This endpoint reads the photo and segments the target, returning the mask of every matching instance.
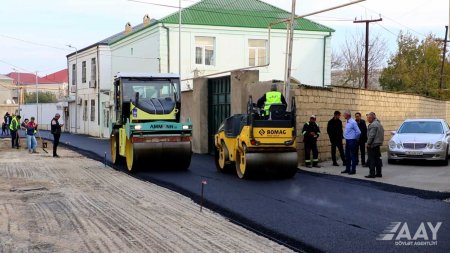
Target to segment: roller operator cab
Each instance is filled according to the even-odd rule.
[[[286,110],[286,105],[280,104],[272,104],[269,110],[269,116],[264,116],[263,109],[257,108],[250,97],[248,107],[247,114],[237,114],[224,120],[215,136],[215,145],[216,149],[215,156],[216,166],[219,171],[236,170],[237,175],[241,178],[248,178],[254,175],[269,171],[274,172],[284,177],[294,177],[297,171],[298,159],[296,141],[296,129],[295,100],[292,100],[290,112]]]
[[[181,108],[180,80],[178,75],[170,74],[143,74],[119,73],[114,80],[114,98],[115,118],[110,125],[111,155],[113,164],[119,164],[125,162],[129,171],[133,172],[139,169],[165,168],[170,169],[188,169],[191,159],[191,146],[192,126],[191,122],[180,122]]]

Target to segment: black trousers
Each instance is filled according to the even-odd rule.
[[[345,158],[343,146],[342,141],[343,140],[336,142],[331,142],[331,152],[333,164],[337,163],[336,152],[336,148],[338,149],[342,162],[345,163]]]
[[[18,132],[16,131],[11,130],[10,132],[11,134],[12,148],[17,147],[17,148],[19,147],[19,143]]]
[[[314,165],[318,163],[318,155],[317,140],[305,140],[304,144],[305,146],[305,164],[311,163],[310,153],[312,152],[313,153],[313,157],[312,162]]]
[[[57,154],[57,147],[58,147],[61,134],[53,134],[53,156],[56,156]]]
[[[368,158],[369,174],[373,176],[376,175],[382,175],[382,166],[381,153],[380,146],[376,146],[378,147],[373,147],[367,148],[368,154]]]
[[[361,140],[358,144],[356,152],[357,160],[357,164],[359,164],[359,153],[361,154],[361,158],[360,158],[363,165],[366,163],[366,157],[365,159],[366,151],[366,142],[361,142]]]

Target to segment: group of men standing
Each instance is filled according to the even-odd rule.
[[[26,119],[20,124],[21,116],[19,115],[11,115],[7,112],[4,117],[4,121],[1,128],[7,128],[9,130],[11,138],[12,148],[20,149],[20,142],[19,144],[20,136],[19,132],[22,128],[26,137],[27,148],[30,153],[36,153],[37,144],[36,135],[38,129],[38,125],[34,117],[29,118],[31,119]],[[53,157],[59,157],[57,153],[57,147],[58,147],[61,134],[61,129],[63,125],[59,123],[60,116],[61,115],[57,113],[51,122],[51,132],[53,136]],[[2,134],[6,131],[2,130]]]
[[[345,111],[343,115],[346,121],[345,129],[341,120],[341,112],[335,110],[333,118],[329,120],[327,127],[327,131],[331,145],[331,151],[333,166],[338,166],[336,155],[338,149],[343,165],[347,168],[340,173],[347,173],[353,176],[356,172],[356,167],[361,161],[362,167],[369,167],[369,175],[365,176],[368,178],[382,177],[382,165],[380,148],[384,140],[384,129],[374,112],[366,114],[369,125],[367,126],[365,121],[360,117],[363,116],[359,112],[355,114],[355,119],[353,119],[350,111]],[[307,167],[319,167],[317,140],[320,135],[320,128],[316,121],[316,116],[312,115],[309,121],[303,126],[302,135],[304,136],[305,154],[305,163]],[[343,141],[345,138],[345,153],[344,150]],[[368,158],[366,162],[366,150],[367,149]],[[313,155],[312,160],[310,155],[311,151]]]

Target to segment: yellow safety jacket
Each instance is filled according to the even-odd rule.
[[[271,105],[274,104],[280,104],[282,103],[281,96],[282,98],[282,93],[278,91],[271,91],[266,93],[266,99],[264,108],[266,116],[267,115],[269,115],[269,110]]]
[[[16,118],[17,117],[13,117],[11,121],[10,128],[9,126],[10,130],[15,131],[17,131],[19,127],[19,123]]]

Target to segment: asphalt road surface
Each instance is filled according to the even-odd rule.
[[[450,195],[433,193],[329,175],[323,175],[301,171],[292,179],[280,179],[262,178],[254,180],[241,180],[235,175],[216,172],[212,155],[194,155],[189,171],[159,171],[141,172],[134,175],[139,178],[150,181],[181,193],[192,198],[198,203],[202,179],[206,179],[205,196],[205,205],[229,218],[233,221],[299,251],[315,252],[450,252],[450,203],[442,201]],[[402,222],[402,226],[406,223],[412,238],[423,221],[431,240],[431,233],[425,222],[430,222],[434,225],[438,222],[443,222],[437,234],[437,240],[432,245],[414,246],[397,246],[394,240],[381,241],[376,239],[394,222]],[[80,135],[63,134],[60,141],[81,150],[88,151],[83,153],[100,160],[105,156],[109,160],[109,141]]]

